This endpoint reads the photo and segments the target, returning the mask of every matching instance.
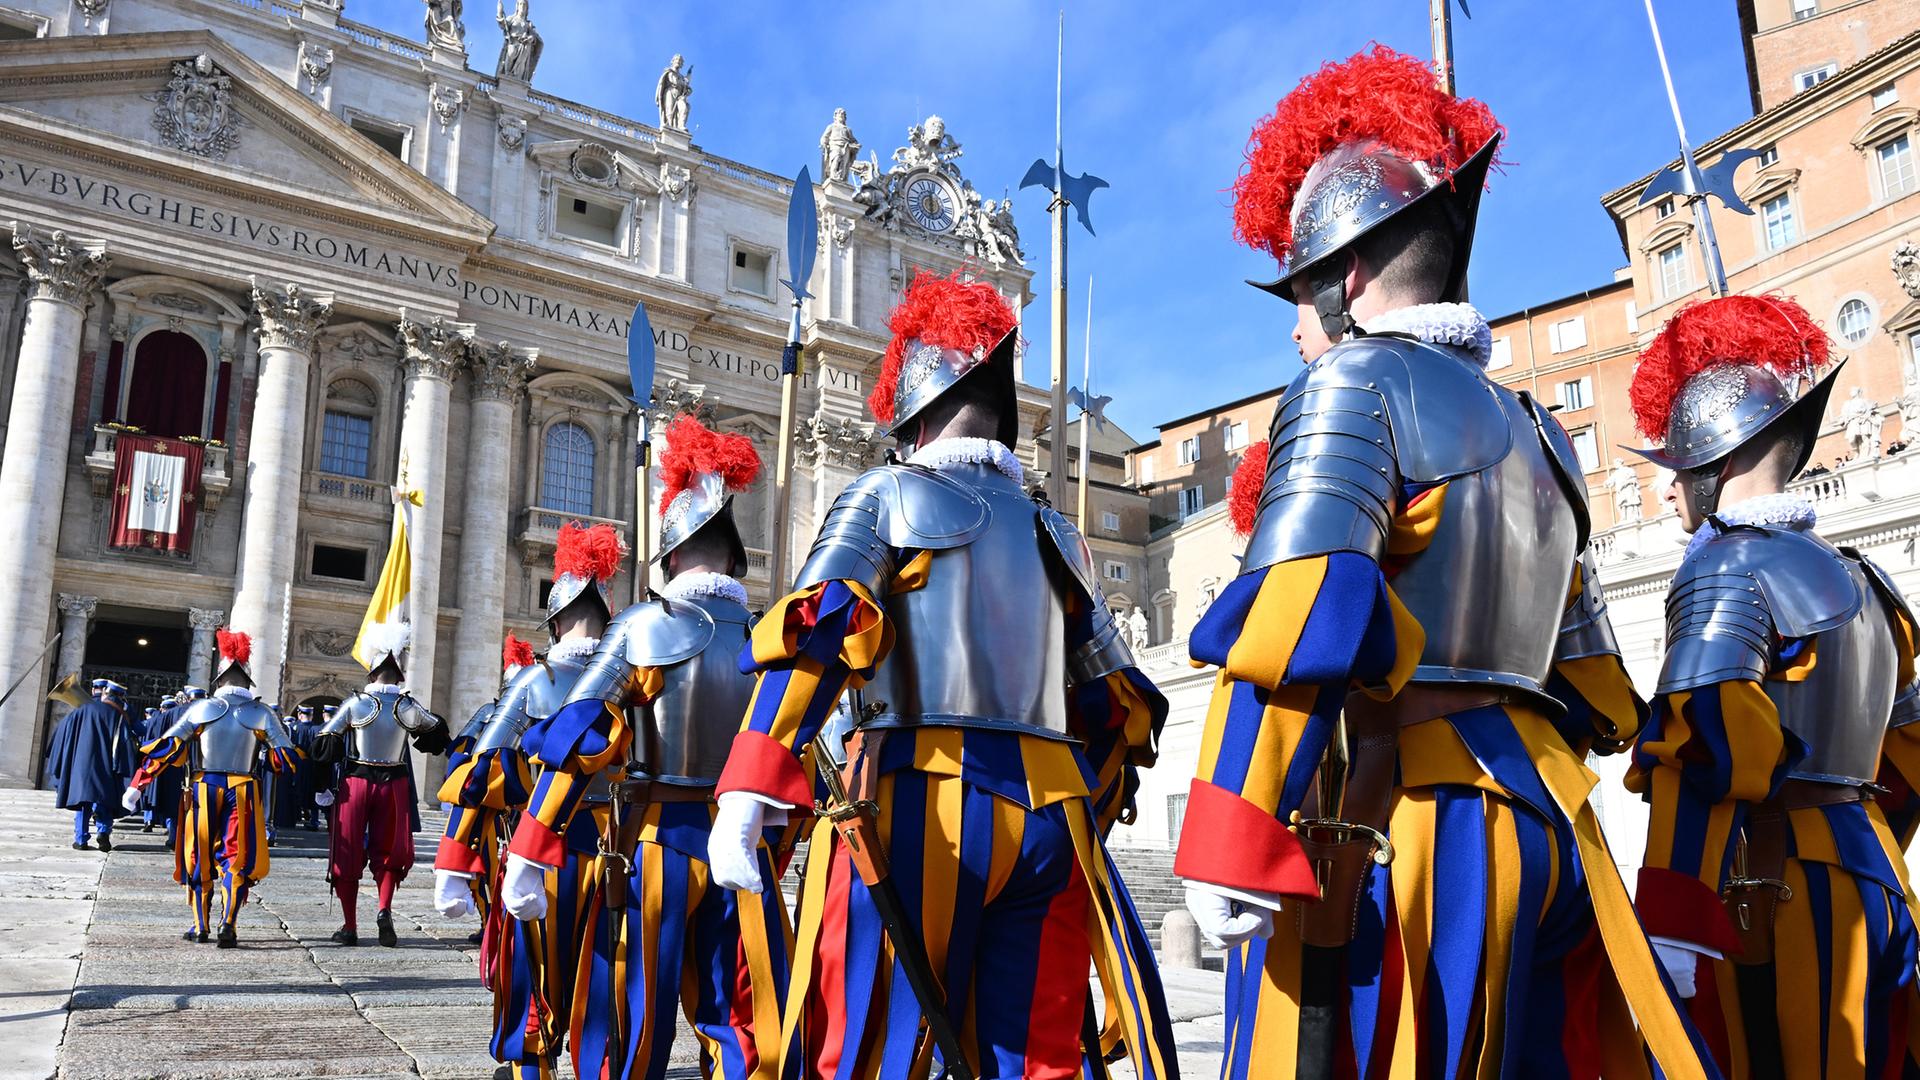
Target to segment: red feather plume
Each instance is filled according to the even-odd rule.
[[[223,658],[230,661],[244,663],[249,661],[251,653],[251,640],[248,634],[223,628],[216,630],[216,641],[219,652]]]
[[[1269,456],[1269,441],[1263,439],[1249,447],[1233,474],[1229,503],[1230,524],[1234,533],[1241,536],[1249,536],[1254,526],[1261,494],[1264,486]]]
[[[502,656],[503,669],[530,666],[535,660],[535,654],[532,646],[529,642],[519,639],[509,631],[504,640]]]
[[[1675,396],[1695,374],[1729,361],[1765,366],[1786,378],[1827,364],[1831,342],[1802,305],[1783,295],[1755,296],[1732,295],[1693,302],[1683,307],[1665,324],[1641,355],[1628,392],[1638,432],[1649,439],[1664,441]]]
[[[692,486],[702,474],[718,473],[729,492],[738,492],[750,486],[759,474],[762,462],[750,438],[743,435],[718,433],[709,429],[693,416],[684,414],[674,420],[666,432],[667,448],[661,455],[659,469],[664,488],[659,505],[660,512],[664,513],[675,497]]]
[[[1448,176],[1504,129],[1482,101],[1448,95],[1439,89],[1433,68],[1426,62],[1377,44],[1343,61],[1328,63],[1301,81],[1251,132],[1242,171],[1234,185],[1234,232],[1237,241],[1285,261],[1292,247],[1291,219],[1294,200],[1308,171],[1321,157],[1347,142],[1376,139],[1409,161],[1425,163],[1441,176]]]
[[[554,563],[554,576],[569,574],[605,582],[616,574],[627,552],[616,529],[611,524],[601,523],[586,529],[571,521],[562,526],[557,536]]]
[[[956,350],[993,349],[1018,323],[1012,308],[989,283],[963,280],[961,270],[946,278],[918,269],[901,303],[893,311],[888,322],[892,336],[876,383],[867,400],[872,413],[882,424],[892,425],[895,414],[895,390],[908,342],[914,340]]]

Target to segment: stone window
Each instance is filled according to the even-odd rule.
[[[773,255],[769,252],[748,247],[738,241],[730,243],[728,284],[731,290],[767,298],[772,298],[772,273]]]
[[[1842,339],[1851,345],[1857,346],[1863,343],[1871,336],[1873,319],[1872,310],[1867,301],[1859,297],[1853,297],[1845,301],[1838,310],[1835,326]]]
[[[1592,376],[1582,376],[1581,377],[1560,383],[1558,387],[1558,398],[1561,408],[1565,411],[1576,411],[1588,408],[1592,403]]]
[[[408,161],[412,131],[409,127],[374,117],[357,114],[348,110],[348,122],[351,128],[402,162]]]
[[[1248,444],[1248,423],[1243,421],[1229,423],[1226,433],[1226,444],[1225,449],[1230,452],[1245,448]]]
[[[1664,220],[1675,213],[1675,201],[1671,198],[1665,198],[1656,204],[1656,220]]]
[[[1757,167],[1763,169],[1778,163],[1780,159],[1777,145],[1763,147],[1757,160]]]
[[[1583,348],[1587,343],[1587,339],[1583,316],[1577,316],[1553,323],[1549,326],[1551,351],[1557,354]]]
[[[1762,217],[1766,246],[1769,251],[1780,250],[1796,242],[1798,238],[1797,227],[1791,203],[1790,193],[1784,192],[1762,203]]]
[[[154,436],[204,436],[208,359],[204,346],[191,335],[173,330],[156,330],[141,337],[132,350],[133,364],[127,392],[126,422]]]
[[[1512,351],[1510,338],[1504,336],[1492,339],[1489,361],[1487,366],[1489,370],[1499,370],[1512,366]]]
[[[623,205],[576,194],[570,191],[562,190],[556,192],[554,222],[556,232],[567,237],[613,247],[619,247],[625,209]]]
[[[1900,100],[1897,88],[1893,83],[1888,83],[1874,90],[1871,95],[1871,107],[1875,111],[1892,106]]]
[[[539,505],[545,509],[588,517],[592,516],[596,449],[594,438],[583,426],[570,422],[561,422],[550,427],[545,434]]]
[[[1182,488],[1179,498],[1180,517],[1184,519],[1199,513],[1204,508],[1203,489],[1199,486]]]
[[[1129,581],[1129,568],[1125,562],[1116,560],[1105,560],[1103,567],[1103,577],[1107,580],[1121,582]]]
[[[1796,92],[1808,90],[1831,77],[1837,73],[1837,63],[1829,62],[1817,67],[1796,73],[1794,77],[1794,83]]]
[[[312,576],[356,582],[364,582],[367,576],[368,549],[320,543],[315,543],[310,551],[309,572]]]
[[[1569,432],[1569,436],[1583,471],[1588,472],[1596,471],[1600,465],[1596,432],[1593,427],[1584,427]]]
[[[1120,515],[1112,511],[1101,511],[1101,526],[1104,531],[1111,533],[1118,533],[1121,526]]]
[[[332,380],[328,385],[321,423],[321,440],[318,470],[325,473],[362,479],[371,479],[374,442],[374,428],[378,396],[371,386],[357,378],[342,377]]]
[[[32,40],[48,35],[48,20],[44,17],[30,12],[8,7],[0,7],[0,41]]]
[[[1178,443],[1179,464],[1184,465],[1193,464],[1198,461],[1200,454],[1199,437],[1195,435],[1182,440]]]
[[[1798,21],[1810,18],[1818,13],[1818,0],[1792,0],[1791,8],[1793,20]]]
[[[1910,136],[1905,133],[1879,144],[1874,149],[1881,185],[1883,198],[1889,200],[1902,196],[1920,188],[1916,175],[1916,169]]]

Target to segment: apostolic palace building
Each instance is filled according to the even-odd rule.
[[[1030,285],[1008,204],[982,199],[960,170],[961,145],[937,117],[856,118],[906,135],[864,156],[845,119],[824,117],[821,160],[743,164],[705,153],[688,132],[689,70],[662,49],[657,123],[615,116],[535,89],[540,40],[524,4],[502,17],[500,58],[468,56],[457,3],[429,2],[424,44],[347,20],[335,0],[0,0],[0,256],[0,641],[0,688],[24,680],[0,710],[0,783],[33,784],[54,711],[43,694],[63,674],[108,675],[130,686],[135,708],[188,681],[205,685],[216,626],[251,632],[261,696],[285,707],[333,702],[365,679],[348,653],[387,551],[395,487],[422,493],[411,535],[415,694],[458,721],[496,693],[503,631],[538,641],[553,538],[566,520],[633,522],[638,418],[627,383],[628,316],[644,300],[657,344],[654,426],[682,410],[751,436],[773,460],[781,357],[790,309],[783,289],[789,178],[808,163],[819,184],[819,252],[806,308],[791,542],[801,554],[831,497],[880,452],[862,401],[886,342],[885,317],[914,270],[971,266],[1020,305]],[[755,567],[748,588],[764,603],[772,529],[766,479],[736,507]],[[1043,394],[1028,393],[1026,429],[1044,420]]]

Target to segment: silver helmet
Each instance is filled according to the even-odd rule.
[[[701,473],[689,487],[674,496],[662,514],[660,550],[654,561],[665,567],[668,555],[708,525],[724,529],[731,552],[731,576],[745,575],[748,567],[747,553],[731,512],[732,495],[720,473]]]
[[[894,419],[883,434],[897,437],[918,414],[975,370],[983,366],[1012,373],[1019,340],[1018,327],[1007,332],[992,348],[977,347],[971,350],[949,348],[915,339],[909,341],[903,348],[904,358],[896,381]]]
[[[655,561],[671,573],[670,555],[705,529],[719,529],[729,549],[728,575],[739,577],[748,573],[748,555],[732,514],[732,495],[751,486],[759,474],[762,461],[749,436],[712,430],[693,415],[681,415],[669,427],[659,469],[663,482],[660,549]]]
[[[1675,397],[1663,446],[1657,449],[1624,448],[1665,468],[1677,471],[1694,470],[1721,460],[1758,435],[1794,418],[1816,427],[1821,420],[1840,368],[1845,364],[1842,360],[1802,395],[1797,396],[1781,377],[1768,368],[1733,361],[1710,367],[1691,377]],[[1805,467],[1813,451],[1813,439],[1805,439],[1793,472]]]
[[[616,528],[609,523],[598,523],[588,528],[568,522],[560,530],[556,539],[553,581],[548,593],[546,622],[550,625],[563,611],[583,596],[596,598],[608,618],[614,613],[612,582],[624,559],[626,552]]]

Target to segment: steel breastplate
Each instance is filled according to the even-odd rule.
[[[1514,432],[1510,451],[1494,464],[1447,481],[1439,524],[1428,548],[1409,559],[1392,581],[1394,592],[1425,630],[1425,643],[1413,682],[1500,685],[1533,692],[1544,706],[1561,711],[1544,692],[1567,597],[1569,576],[1579,549],[1580,522],[1562,479],[1523,402],[1502,392],[1501,403]]]
[[[711,784],[718,780],[753,693],[755,681],[739,672],[738,657],[750,634],[749,611],[734,601],[712,596],[696,596],[667,601],[667,607],[684,606],[700,609],[712,620],[714,631],[698,654],[661,668],[663,687],[652,702],[639,710],[628,765],[630,775],[691,784]]]
[[[523,735],[533,724],[551,717],[568,699],[586,666],[586,657],[532,663],[517,673],[494,706],[474,745],[474,753],[518,748]]]
[[[1887,603],[1868,583],[1864,569],[1853,559],[1842,560],[1865,598],[1860,610],[1846,623],[1813,636],[1816,662],[1805,680],[1793,682],[1769,678],[1761,685],[1778,710],[1781,726],[1802,738],[1810,749],[1807,757],[1789,774],[1795,778],[1858,785],[1872,783],[1878,773],[1883,743],[1897,688],[1895,684],[1898,655]]]
[[[379,766],[396,766],[404,763],[407,732],[400,721],[398,710],[402,695],[396,692],[363,692],[362,699],[374,703],[367,717],[356,716],[351,722],[347,734],[347,757],[350,762]]]
[[[204,772],[240,774],[252,773],[259,744],[258,735],[247,724],[241,708],[230,706],[220,717],[200,728],[196,738],[197,769]]]
[[[924,587],[883,598],[895,632],[893,649],[864,693],[868,703],[880,710],[866,725],[888,727],[938,725],[992,728],[1067,738],[1064,596],[1048,565],[1053,541],[1042,534],[1038,507],[1014,481],[986,465],[943,470],[946,476],[968,483],[989,506],[989,521],[969,543],[933,551]]]

